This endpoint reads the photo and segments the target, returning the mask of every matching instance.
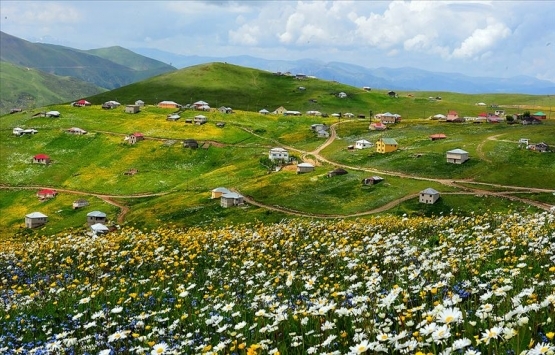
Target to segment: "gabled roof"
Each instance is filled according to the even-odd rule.
[[[314,168],[314,165],[309,163],[301,163],[297,165],[299,166],[297,167],[310,167]]]
[[[384,144],[391,145],[396,145],[398,144],[395,139],[391,138],[381,138],[381,140]]]
[[[451,150],[446,153],[457,154],[467,154],[469,153],[461,149],[453,149],[455,150]]]
[[[269,111],[265,109],[262,109],[257,112],[261,113],[269,113]]]
[[[201,100],[202,101],[198,101],[194,103],[192,104],[196,106],[201,106],[208,105],[208,103]]]
[[[212,192],[219,192],[226,193],[230,193],[231,191],[224,187],[220,187],[213,189]]]
[[[98,211],[92,211],[87,214],[88,217],[98,217],[105,218],[106,216],[106,214],[102,212]]]
[[[271,148],[270,151],[273,152],[287,152],[287,150],[281,147],[274,147],[276,148]]]
[[[26,217],[31,218],[43,218],[47,217],[47,216],[39,212],[32,212],[34,213],[27,214]]]
[[[439,192],[432,188],[428,188],[419,192],[421,193],[419,194],[425,194],[434,195],[439,194]]]
[[[56,194],[57,193],[56,190],[48,189],[42,189],[40,190],[39,190],[37,194],[42,195],[52,194]]]
[[[34,159],[49,159],[49,156],[45,154],[38,154],[34,156]]]
[[[225,198],[234,198],[232,199],[242,198],[243,196],[237,193],[233,192],[227,192],[229,193],[225,193],[220,197]]]

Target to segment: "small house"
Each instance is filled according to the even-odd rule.
[[[23,129],[19,127],[14,127],[12,131],[13,135],[19,136],[22,135],[24,130]]]
[[[391,138],[380,138],[376,143],[376,151],[379,153],[387,153],[395,151],[398,149],[398,144],[395,139]]]
[[[229,192],[221,195],[220,200],[220,205],[225,208],[236,206],[244,204],[244,200],[243,196],[237,193],[233,192]]]
[[[140,107],[144,107],[145,103],[143,100],[137,100],[136,102],[135,100],[135,105]]]
[[[216,127],[221,128],[225,127],[225,124],[227,123],[223,122],[217,122],[216,125]]]
[[[339,92],[337,95],[338,98],[346,98],[347,96],[348,95],[344,92]]]
[[[437,140],[445,139],[448,137],[444,134],[442,133],[436,133],[438,134],[433,134],[429,136],[430,140],[434,141]]]
[[[288,110],[284,112],[283,115],[288,116],[300,116],[303,114],[299,111],[293,110]]]
[[[468,152],[465,151],[461,149],[453,149],[455,150],[451,150],[446,153],[446,158],[448,163],[459,164],[461,164],[465,162],[469,159]]]
[[[181,105],[173,101],[169,101],[165,100],[158,103],[157,106],[161,108],[180,108],[181,106]]]
[[[101,108],[104,109],[113,109],[118,107],[122,105],[118,102],[113,100],[111,100],[102,104]]]
[[[439,192],[432,188],[428,188],[419,192],[419,202],[422,203],[429,204],[433,204],[438,200],[440,196]]]
[[[180,115],[178,114],[171,114],[167,116],[167,120],[170,121],[176,121],[180,119]]]
[[[213,199],[220,198],[223,194],[227,194],[232,192],[226,188],[223,187],[219,187],[214,189],[211,191],[211,199]]]
[[[505,110],[498,110],[500,109],[494,111],[494,113],[495,115],[500,117],[505,116]]]
[[[126,105],[125,109],[125,113],[129,113],[134,114],[140,112],[140,106],[136,105]]]
[[[278,107],[277,109],[273,111],[273,114],[283,115],[287,110],[282,106]]]
[[[364,149],[372,147],[373,145],[372,143],[366,140],[362,139],[363,140],[357,140],[355,143],[355,144],[354,148],[359,149]]]
[[[397,123],[401,121],[401,116],[398,114],[394,114],[387,112],[385,113],[376,115],[377,118],[380,119],[381,123],[386,124],[393,124]]]
[[[371,87],[367,86],[364,86],[363,89],[365,91],[371,91]]]
[[[91,106],[91,103],[86,100],[82,99],[77,101],[73,103],[72,102],[72,106],[77,107]]]
[[[548,152],[549,150],[549,145],[543,142],[532,145],[528,145],[529,149],[540,152]]]
[[[229,107],[221,106],[218,110],[220,113],[227,114],[233,113],[233,110]]]
[[[209,104],[207,102],[201,100],[194,102],[192,105],[193,108],[197,110],[204,110],[207,106],[209,110]]]
[[[78,135],[82,135],[87,134],[87,131],[77,127],[73,127],[68,129],[67,128],[66,132],[71,134]]]
[[[86,221],[89,226],[94,224],[99,223],[105,224],[107,222],[107,218],[106,214],[100,211],[92,211],[87,214],[87,219]]]
[[[350,118],[354,118],[355,115],[352,113],[349,112],[342,115],[345,117]]]
[[[183,142],[183,147],[186,148],[190,148],[195,149],[199,147],[199,145],[197,141],[193,139],[185,139]]]
[[[365,185],[374,185],[380,183],[384,180],[382,177],[377,176],[373,176],[371,177],[365,178],[362,180],[362,184]]]
[[[387,126],[381,122],[374,122],[369,125],[369,129],[372,130],[379,131],[388,129],[387,128]]]
[[[36,195],[40,200],[44,200],[53,198],[57,196],[57,194],[58,194],[56,190],[48,189],[42,189],[38,191]]]
[[[339,168],[337,168],[333,170],[329,172],[328,171],[327,177],[331,177],[335,176],[348,174],[348,173],[345,169]]]
[[[310,110],[306,112],[306,115],[311,116],[322,116],[322,113],[320,111],[314,110]]]
[[[109,232],[109,228],[102,223],[96,223],[90,226],[91,230],[94,235],[105,234]]]
[[[266,115],[270,112],[266,109],[262,109],[258,111],[260,114]]]
[[[448,118],[445,115],[441,114],[437,114],[433,116],[432,115],[432,119],[441,120],[445,120]]]
[[[279,147],[274,148],[270,149],[269,154],[269,159],[274,160],[288,161],[289,159],[289,155],[287,150],[283,148]]]
[[[49,164],[50,162],[51,161],[49,156],[45,154],[38,154],[34,156],[32,162],[38,164]]]
[[[446,121],[451,122],[453,122],[459,119],[459,116],[457,112],[453,110],[451,110],[450,112],[449,110],[447,117],[446,116]]]
[[[139,132],[136,132],[126,136],[124,140],[128,142],[130,144],[134,144],[138,142],[139,141],[144,140],[144,136],[143,134]]]
[[[397,96],[396,92],[392,91],[388,91],[388,93],[387,93],[389,97],[397,97]]]
[[[537,112],[531,115],[531,117],[537,120],[545,120],[547,116],[546,115],[546,114],[540,111]]]
[[[44,114],[44,117],[57,118],[61,116],[59,115],[61,115],[59,111],[49,111]]]
[[[48,220],[47,216],[39,212],[32,212],[34,213],[27,214],[25,217],[25,227],[28,228],[35,228],[46,224]]]
[[[9,114],[12,114],[22,112],[22,109],[20,108],[12,108],[11,110],[10,108]]]
[[[207,117],[203,115],[196,115],[193,120],[194,124],[199,125],[205,124],[207,121]]]
[[[314,171],[315,168],[314,165],[313,165],[309,163],[301,163],[297,165],[297,174],[306,173]]]
[[[72,207],[73,209],[77,209],[85,207],[89,205],[89,203],[87,200],[83,199],[78,199],[73,202]]]

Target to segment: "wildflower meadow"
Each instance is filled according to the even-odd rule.
[[[142,230],[127,226],[103,236],[93,237],[77,233],[38,237],[23,237],[0,241],[0,354],[410,354],[554,354],[555,347],[555,216],[548,213],[524,215],[517,214],[402,218],[389,216],[353,221],[310,221],[286,220],[276,224],[249,224],[218,229],[180,229],[170,226],[154,230]]]

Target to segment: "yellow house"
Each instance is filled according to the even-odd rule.
[[[380,138],[376,143],[376,151],[379,153],[387,153],[395,151],[398,149],[398,144],[395,139],[391,138]]]

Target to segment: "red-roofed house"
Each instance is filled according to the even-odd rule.
[[[136,132],[126,136],[125,140],[130,144],[134,144],[141,140],[144,140],[144,136],[143,134],[139,132]]]
[[[42,189],[37,192],[37,197],[42,200],[44,199],[48,199],[53,198],[57,195],[57,191],[56,190],[48,189]]]
[[[447,138],[445,134],[441,133],[437,133],[439,134],[433,134],[428,137],[433,141],[441,139],[445,139]]]
[[[452,111],[449,111],[447,116],[446,119],[447,122],[462,122],[463,120],[463,119],[459,117],[458,113],[456,111],[450,110]]]
[[[50,162],[50,158],[48,155],[44,154],[38,154],[33,157],[33,163],[42,164],[49,164]]]

